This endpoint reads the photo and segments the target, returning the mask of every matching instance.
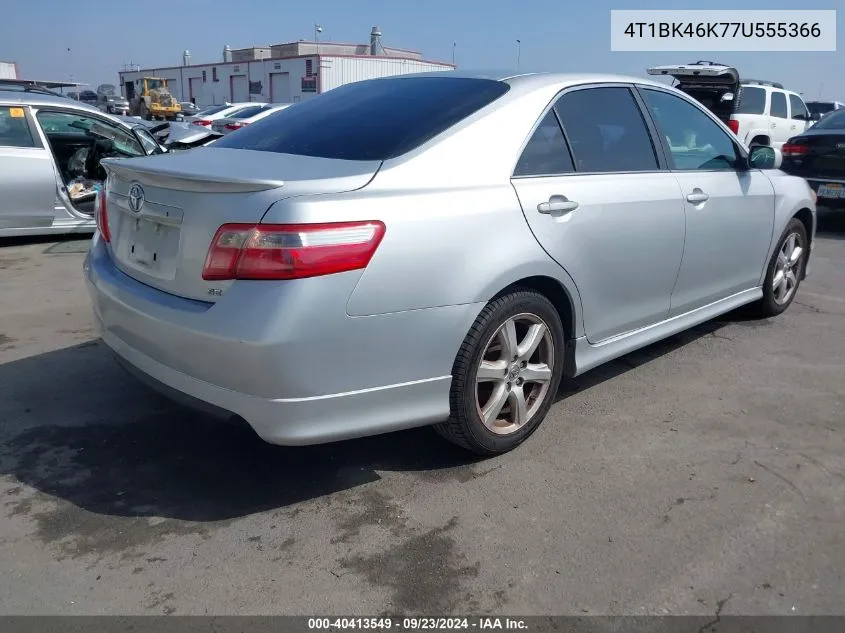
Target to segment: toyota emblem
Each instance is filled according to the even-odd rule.
[[[130,210],[135,213],[139,213],[145,201],[143,188],[138,184],[133,184],[129,191],[128,200]]]

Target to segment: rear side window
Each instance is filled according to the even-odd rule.
[[[761,115],[765,113],[766,99],[766,93],[764,89],[756,87],[743,87],[740,91],[739,100],[735,112],[739,114],[750,114]]]
[[[233,135],[227,136],[214,143],[216,147],[244,149],[348,160],[386,160],[409,152],[504,95],[510,87],[505,83],[486,79],[450,77],[415,77],[411,76],[355,82],[336,88],[309,100],[307,104],[297,104],[257,122]]]
[[[36,147],[40,147],[40,144],[35,142],[35,138],[33,134],[26,115],[25,109],[21,107],[7,106],[0,106],[0,146],[29,148]]]
[[[514,176],[533,176],[566,174],[574,171],[573,162],[559,123],[553,111],[550,110],[535,131],[525,148],[514,171]]]
[[[804,119],[808,118],[809,114],[805,105],[801,98],[797,95],[790,93],[789,98],[791,113],[791,117],[794,119],[798,118],[800,119]]]
[[[787,102],[785,93],[776,91],[772,91],[771,96],[771,101],[770,116],[781,118],[788,118]]]
[[[623,87],[607,87],[577,90],[563,95],[558,101],[555,107],[571,145],[576,170],[580,172],[627,172],[658,170],[658,162],[653,144],[639,107],[630,90]]]

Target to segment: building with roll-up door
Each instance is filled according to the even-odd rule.
[[[279,103],[299,102],[345,84],[367,79],[413,73],[453,70],[454,64],[425,60],[420,52],[382,45],[380,31],[373,26],[369,44],[347,44],[328,42],[300,41],[274,45],[239,49],[223,48],[222,61],[203,64],[190,64],[190,56],[186,50],[181,66],[140,69],[119,72],[121,91],[126,95],[137,92],[140,79],[144,77],[167,78],[169,91],[180,101],[192,101],[199,106],[251,101]]]

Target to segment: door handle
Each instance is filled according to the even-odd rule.
[[[691,203],[696,204],[704,203],[709,199],[709,195],[701,191],[697,191],[686,196],[686,200]]]
[[[578,208],[579,204],[578,202],[568,200],[563,196],[551,196],[548,202],[542,202],[537,205],[538,212],[543,214],[562,213],[567,213],[573,211]]]

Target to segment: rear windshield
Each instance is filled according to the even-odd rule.
[[[267,109],[267,106],[253,106],[238,111],[230,116],[230,118],[235,118],[239,119],[251,117]]]
[[[845,109],[840,109],[833,113],[827,115],[817,122],[812,128],[813,129],[845,130]]]
[[[510,87],[504,83],[486,78],[424,77],[399,77],[350,83],[283,110],[215,143],[216,147],[244,149],[348,160],[386,160],[409,152],[502,96]]]
[[[231,107],[226,105],[221,105],[217,106],[212,106],[202,110],[197,113],[198,115],[207,116],[215,114],[220,112]]]

